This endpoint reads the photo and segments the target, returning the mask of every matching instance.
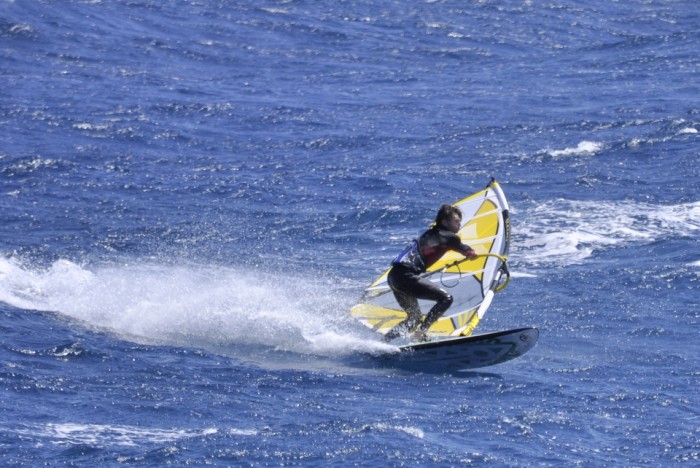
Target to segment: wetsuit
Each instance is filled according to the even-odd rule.
[[[437,261],[448,251],[453,250],[465,254],[474,249],[463,243],[455,233],[435,226],[421,235],[419,239],[414,241],[392,261],[392,267],[387,279],[398,303],[407,313],[408,317],[396,326],[385,335],[386,340],[394,339],[404,333],[411,332],[417,328],[420,332],[424,332],[448,310],[453,301],[452,295],[421,276],[432,265]],[[437,301],[421,323],[422,314],[418,303],[418,299]]]

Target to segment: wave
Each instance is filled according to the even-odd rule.
[[[47,439],[51,444],[61,445],[120,446],[126,446],[133,447],[154,444],[164,444],[186,439],[206,437],[216,435],[220,431],[214,428],[198,430],[146,428],[132,426],[72,423],[49,423],[51,424],[22,427],[13,431],[25,437]],[[256,435],[258,431],[231,429],[227,433],[242,436],[249,436]]]
[[[648,243],[667,238],[696,235],[700,230],[700,202],[664,206],[648,203],[555,200],[518,210],[513,219],[514,242],[511,258],[516,259],[526,267],[563,266],[580,263],[600,250],[640,243]]]
[[[546,152],[554,158],[570,156],[590,155],[594,155],[600,152],[603,148],[603,144],[598,142],[588,141],[582,141],[575,147],[568,148],[561,150],[550,150]]]

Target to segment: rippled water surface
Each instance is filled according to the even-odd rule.
[[[700,17],[693,1],[569,2],[346,1],[98,2],[0,1],[0,365],[0,460],[3,464],[272,465],[454,466],[470,463],[509,466],[697,465],[700,458],[699,340],[700,131]],[[540,328],[539,345],[516,361],[459,375],[402,371],[377,365],[376,357],[396,351],[349,318],[348,310],[404,244],[430,222],[438,206],[482,189],[493,175],[503,186],[512,208],[511,280],[480,324],[481,333],[530,325]]]

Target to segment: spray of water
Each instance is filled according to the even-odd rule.
[[[94,327],[140,342],[232,349],[248,346],[261,346],[284,352],[325,356],[339,356],[355,353],[384,353],[390,348],[350,318],[348,312],[358,292],[325,277],[286,276],[279,273],[264,273],[218,266],[187,265],[136,264],[87,268],[66,260],[59,260],[47,269],[35,269],[14,258],[0,258],[0,301],[20,308],[56,312]]]

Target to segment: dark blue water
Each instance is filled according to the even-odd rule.
[[[499,466],[563,466],[697,465],[700,459],[700,296],[700,14],[695,1],[568,2],[351,1],[96,2],[1,1],[0,7],[0,462],[5,465],[273,465],[454,466],[472,463]],[[428,224],[438,206],[482,189],[492,175],[501,183],[513,207],[512,284],[498,296],[479,328],[483,332],[526,326],[540,327],[540,343],[516,361],[458,376],[383,369],[373,357],[394,351],[348,317],[348,310],[404,243]]]

